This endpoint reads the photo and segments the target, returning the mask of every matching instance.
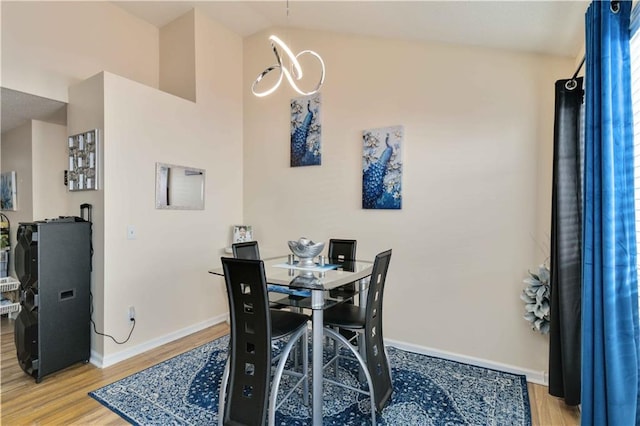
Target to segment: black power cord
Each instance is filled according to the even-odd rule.
[[[108,337],[112,339],[116,344],[121,345],[127,343],[130,339],[135,328],[136,324],[135,318],[131,318],[132,325],[128,335],[124,341],[120,342],[115,339],[112,335],[107,334],[97,331],[97,327],[93,319],[93,299],[92,292],[90,292],[90,321],[93,326],[93,331],[98,335]],[[80,211],[82,218],[84,215],[83,213],[86,208],[87,212],[87,220],[90,224],[90,270],[93,271],[92,264],[92,260],[94,251],[92,241],[92,220],[91,216],[92,206],[91,204],[82,204],[80,207]]]
[[[120,345],[124,344],[128,342],[136,326],[136,322],[135,318],[131,318],[132,325],[128,335],[126,339],[121,342],[117,341],[114,337],[108,334],[102,333],[97,331],[96,325],[92,317],[93,315],[93,297],[90,291],[90,298],[91,302],[90,307],[90,321],[93,326],[94,332],[99,335],[111,338],[116,344]]]

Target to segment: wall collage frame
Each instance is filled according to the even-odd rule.
[[[68,137],[69,168],[67,176],[67,182],[69,191],[99,190],[99,168],[98,164],[99,142],[99,133],[97,129],[94,129]]]

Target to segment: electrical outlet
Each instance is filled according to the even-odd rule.
[[[128,314],[130,322],[135,320],[135,310],[134,306],[130,306],[128,310]]]

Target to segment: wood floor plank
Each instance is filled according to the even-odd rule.
[[[44,377],[41,383],[36,384],[34,379],[24,373],[18,365],[13,338],[13,321],[3,316],[1,321],[0,348],[0,425],[128,425],[126,421],[110,410],[88,396],[88,392],[109,384],[227,334],[230,330],[225,323],[211,327],[114,365],[103,369],[98,368],[90,364],[76,364],[68,368]],[[574,407],[568,407],[559,399],[549,395],[545,386],[528,383],[528,387],[533,426],[576,426],[580,424],[579,411]]]
[[[58,425],[81,424],[118,425],[129,424],[119,416],[88,396],[89,392],[111,383],[217,338],[228,333],[228,324],[223,324],[211,327],[109,367],[101,369],[89,364],[77,363],[63,370],[44,377],[40,383],[36,384],[34,379],[23,372],[18,365],[13,340],[13,322],[3,317],[0,338],[1,353],[0,358],[0,424],[5,425],[53,424]]]

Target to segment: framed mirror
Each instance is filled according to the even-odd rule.
[[[196,168],[163,163],[156,163],[156,209],[171,209],[204,210],[204,205],[205,175],[205,170]]]

